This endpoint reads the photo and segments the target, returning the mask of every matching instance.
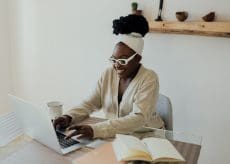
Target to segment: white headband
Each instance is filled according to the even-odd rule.
[[[144,45],[144,41],[142,35],[138,33],[132,32],[134,33],[126,34],[119,34],[118,39],[116,43],[117,43],[121,42],[125,44],[130,48],[134,50],[134,51],[140,55],[142,54],[143,49]]]

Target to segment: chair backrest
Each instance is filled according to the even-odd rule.
[[[156,111],[160,116],[163,120],[165,124],[165,128],[168,130],[173,130],[173,118],[172,107],[170,99],[166,96],[161,94],[159,94],[159,96],[156,107]]]

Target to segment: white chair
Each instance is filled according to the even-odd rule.
[[[160,116],[163,120],[165,124],[165,128],[168,130],[173,130],[173,118],[172,107],[170,99],[166,96],[161,94],[159,94],[159,96],[156,106],[156,111]]]

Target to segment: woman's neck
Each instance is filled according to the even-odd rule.
[[[122,81],[131,81],[137,74],[140,68],[141,64],[139,64],[136,68],[130,75],[130,76],[119,79]]]

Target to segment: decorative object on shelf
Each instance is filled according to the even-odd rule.
[[[132,13],[135,14],[138,6],[138,3],[137,2],[133,2],[131,3]]]
[[[177,12],[176,13],[176,17],[178,21],[182,22],[186,20],[188,16],[188,12],[184,11],[179,11]]]
[[[139,6],[137,2],[132,2],[131,5],[132,10],[132,14],[141,15],[142,15],[142,9],[140,8],[140,4]]]
[[[164,0],[160,0],[159,6],[158,17],[154,20],[157,21],[162,21],[161,12],[162,14],[163,4]]]
[[[215,17],[215,12],[211,12],[201,18],[203,19],[203,20],[207,22],[210,22],[214,21]]]

